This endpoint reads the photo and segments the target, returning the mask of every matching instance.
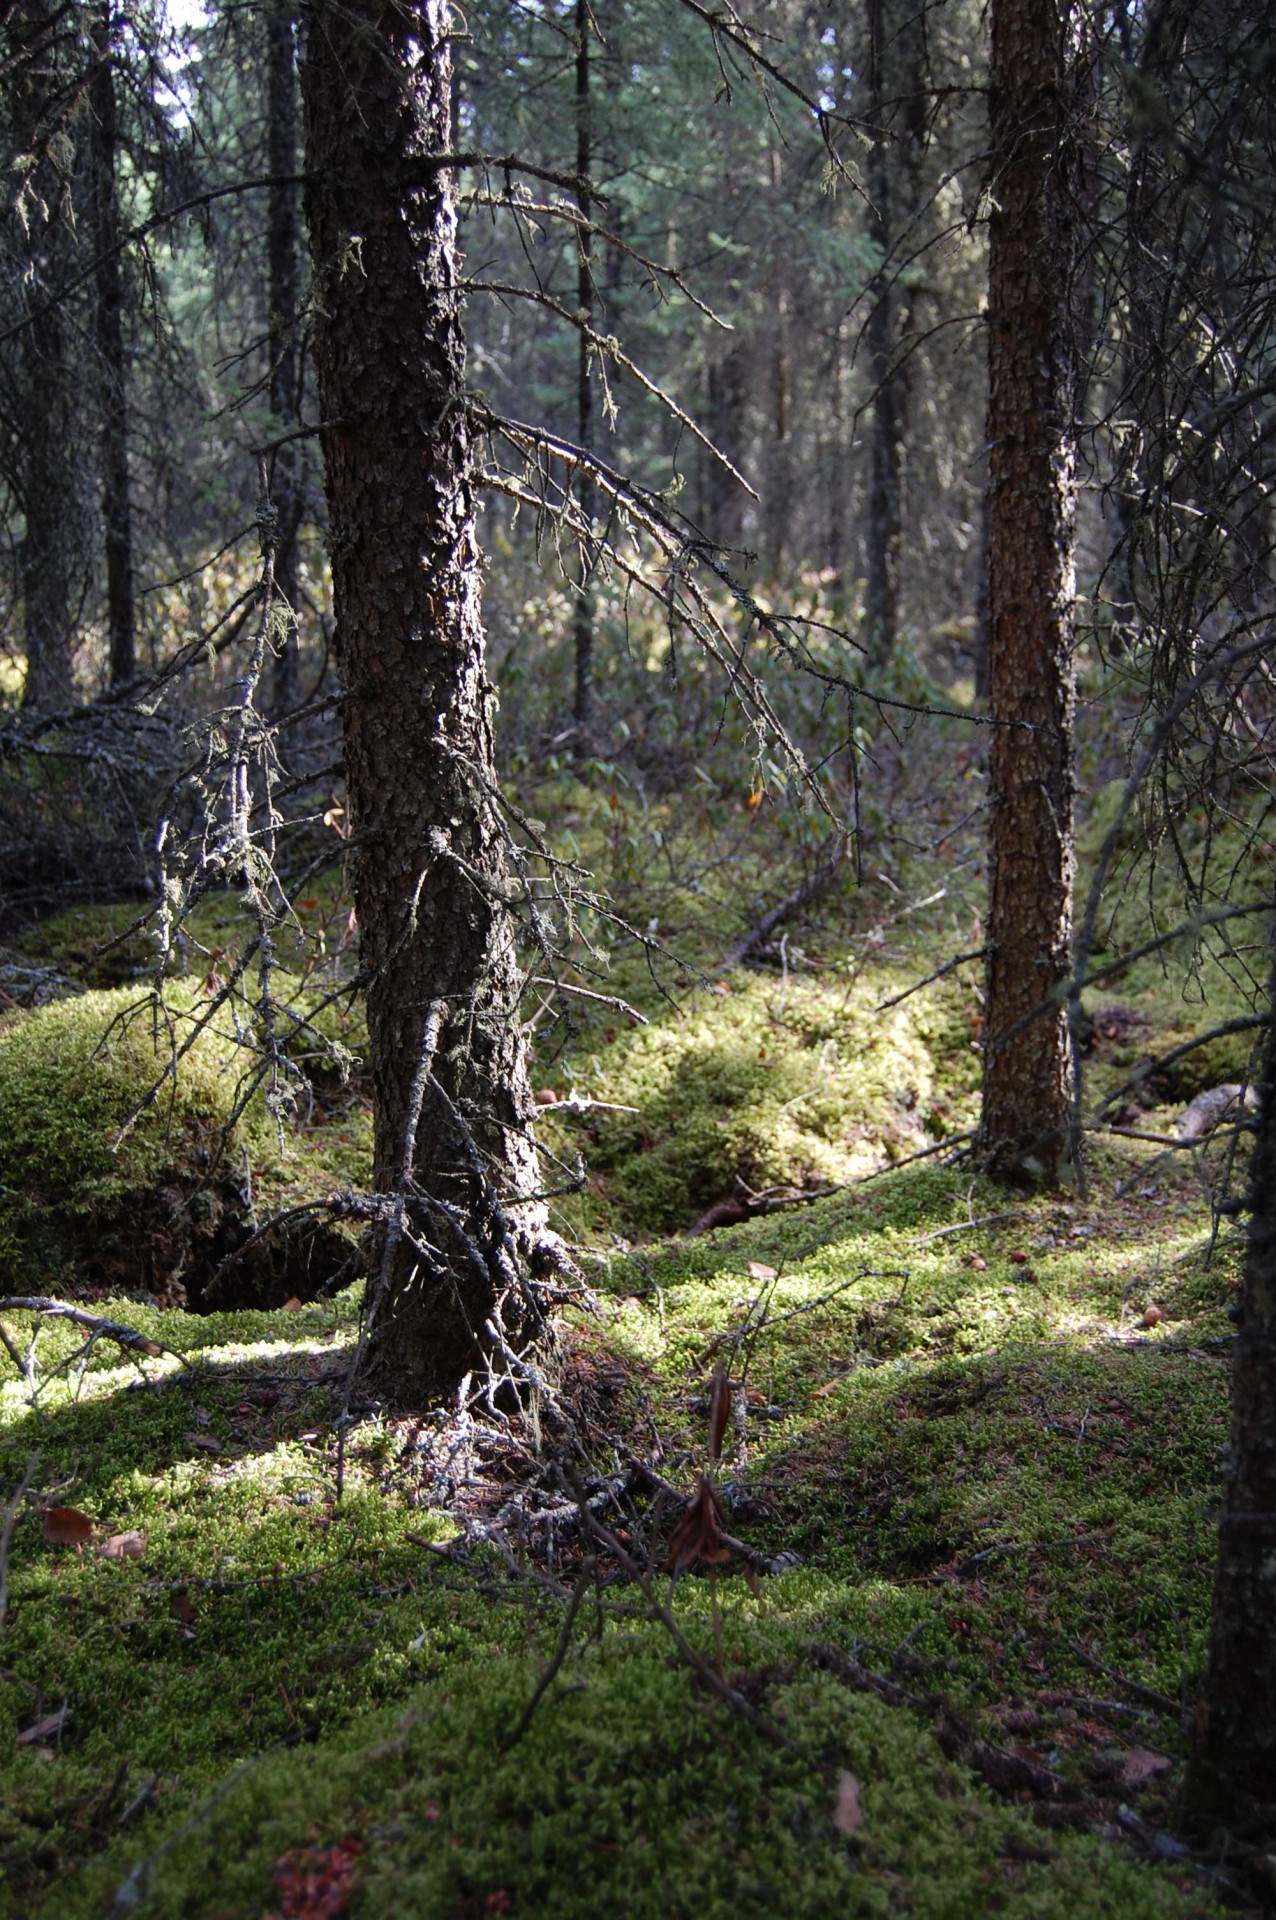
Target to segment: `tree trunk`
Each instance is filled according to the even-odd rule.
[[[91,188],[96,269],[96,338],[102,383],[102,483],[110,674],[111,686],[127,684],[136,674],[136,629],[128,441],[129,428],[128,371],[123,332],[124,293],[120,251],[116,166],[118,132],[109,0],[105,0],[92,26],[94,61],[89,87]]]
[[[500,824],[485,662],[453,177],[430,157],[450,150],[452,12],[445,0],[348,0],[309,8],[303,69],[308,219],[316,292],[314,350],[322,418],[349,805],[356,846],[356,902],[366,980],[378,1192],[398,1196],[370,1301],[373,1373],[401,1400],[446,1390],[502,1346],[525,1347],[541,1330],[525,1269],[547,1251],[518,1006],[520,980]]]
[[[1074,419],[1079,354],[1074,317],[1077,247],[1069,206],[1077,138],[1070,108],[1080,29],[1079,0],[994,0],[992,12],[992,145],[995,153],[989,272],[989,682],[991,715],[988,945],[981,1146],[994,1171],[1054,1179],[1068,1127],[1069,1044],[1063,989],[1070,970],[1074,776],[1072,771],[1075,466]]]
[[[1188,1771],[1187,1798],[1190,1814],[1203,1826],[1225,1825],[1231,1830],[1269,1840],[1276,1811],[1276,911],[1271,924],[1270,1016],[1258,1089],[1259,1105],[1249,1171],[1249,1228],[1232,1371],[1231,1424],[1206,1670],[1196,1710],[1195,1740]]]
[[[267,252],[269,285],[268,349],[270,366],[269,395],[273,437],[282,437],[294,428],[299,414],[299,354],[297,327],[300,244],[297,188],[285,181],[296,172],[298,123],[293,0],[277,0],[266,15],[268,168],[274,184],[269,191]],[[298,442],[286,440],[275,449],[271,480],[272,498],[278,514],[274,574],[279,618],[271,699],[272,711],[279,716],[297,705],[300,693],[296,609],[300,501],[297,470]]]
[[[588,543],[581,541],[580,572],[574,595],[573,620],[575,681],[574,718],[577,752],[588,752],[593,718],[595,613],[591,580],[592,558]],[[592,121],[590,59],[590,0],[575,0],[575,83],[577,204],[583,220],[590,220],[592,201],[588,184],[592,162]],[[578,445],[588,455],[593,450],[593,407],[589,341],[582,330],[578,343]],[[578,317],[592,330],[595,326],[595,296],[592,237],[584,226],[578,232]],[[577,493],[582,519],[591,522],[595,502],[595,487],[587,469],[578,471]]]
[[[29,709],[48,711],[72,705],[75,608],[73,585],[86,544],[82,470],[75,443],[76,394],[67,315],[49,297],[71,277],[74,244],[65,206],[71,183],[66,143],[56,137],[63,132],[67,80],[57,42],[57,11],[44,0],[28,0],[12,9],[7,25],[30,52],[13,85],[14,137],[26,171],[13,196],[21,208],[23,290],[30,314],[19,336],[17,492],[25,523],[19,558],[27,668],[22,700]]]
[[[901,282],[902,258],[920,245],[920,235],[901,249],[901,237],[916,218],[921,189],[919,163],[925,140],[924,51],[921,18],[908,0],[888,44],[887,0],[869,0],[869,112],[874,136],[868,159],[870,231],[880,262],[867,331],[873,389],[865,623],[870,664],[880,665],[890,656],[901,626],[900,585],[903,558],[905,463],[910,424],[910,377],[906,360],[907,334],[911,329],[911,301]]]

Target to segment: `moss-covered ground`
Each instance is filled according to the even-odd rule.
[[[136,1354],[61,1322],[1,1313],[0,1494],[14,1494],[0,1657],[0,1913],[200,1917],[574,1915],[1190,1916],[1223,1912],[1228,1885],[1174,1839],[1177,1783],[1206,1629],[1236,1256],[1234,1228],[1216,1237],[1209,1202],[1227,1147],[1096,1135],[1087,1196],[998,1189],[941,1151],[973,1123],[980,1018],[968,971],[882,1007],[950,953],[978,945],[970,901],[952,886],[929,916],[904,911],[893,885],[839,886],[751,968],[715,964],[768,898],[747,844],[657,897],[659,812],[603,788],[553,794],[543,809],[590,859],[606,854],[629,920],[683,937],[684,977],[614,950],[606,988],[649,1022],[589,1002],[535,1027],[550,1146],[588,1182],[564,1203],[597,1303],[568,1317],[561,1413],[546,1412],[542,1458],[477,1405],[396,1418],[346,1385],[358,1326],[358,1283],[255,1309],[195,1314],[153,1277],[128,1285],[119,1223],[202,1206],[199,1154],[250,1174],[261,1209],[366,1178],[366,1106],[357,1063],[282,1127],[261,1089],[237,1112],[250,1034],[210,1027],[167,1096],[119,1139],[154,1074],[154,1027],[117,1018],[145,989],[101,974],[101,924],[84,915],[29,937],[76,994],[0,1021],[0,1198],[7,1288],[74,1295],[163,1349]],[[679,1505],[705,1464],[709,1381],[722,1361],[737,1389],[718,1477],[729,1530],[750,1558],[637,1587],[620,1555],[660,1568]],[[1172,980],[1149,971],[1089,997],[1092,1087],[1111,1090],[1170,1036],[1233,1011],[1221,1002],[1189,1015]],[[1151,1081],[1135,1132],[1166,1135],[1187,1087]],[[605,1532],[587,1543],[553,1462],[599,1493]],[[733,1693],[727,1703],[688,1665],[653,1600]],[[179,1023],[207,988],[202,954],[172,1004]],[[728,835],[755,831],[748,793],[723,801]],[[556,1651],[563,1656],[525,1731],[510,1739]],[[58,1508],[86,1515],[92,1536],[63,1545]],[[1244,1071],[1245,1035],[1210,1070]],[[563,1650],[566,1589],[585,1595]],[[790,884],[811,857],[792,839]],[[112,1265],[90,1258],[109,1231]]]

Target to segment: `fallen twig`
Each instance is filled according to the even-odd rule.
[[[590,1554],[581,1563],[556,1648],[518,1722],[510,1734],[499,1742],[502,1751],[508,1751],[514,1747],[526,1732],[541,1700],[560,1670],[569,1648],[573,1626],[596,1566],[596,1558]]]
[[[942,1238],[1002,1223],[1019,1217],[1027,1210],[1022,1208],[1014,1208],[996,1213],[992,1215],[962,1222],[929,1232],[914,1239],[911,1244],[920,1245]]]
[[[0,1300],[0,1311],[29,1311],[45,1317],[65,1319],[88,1330],[96,1337],[107,1337],[123,1349],[155,1358],[170,1354],[177,1358],[183,1367],[189,1368],[190,1362],[175,1349],[108,1318],[90,1313],[69,1303],[42,1296],[8,1296]]]
[[[723,969],[740,964],[781,925],[792,918],[827,890],[837,876],[846,858],[847,842],[843,837],[837,844],[833,857],[824,861],[814,874],[762,916],[754,926],[728,949],[720,964]]]
[[[1117,1672],[1089,1654],[1080,1643],[1073,1642],[1071,1649],[1076,1658],[1088,1669],[1097,1673],[1123,1689],[1136,1699],[1178,1720],[1182,1713],[1181,1703]]]

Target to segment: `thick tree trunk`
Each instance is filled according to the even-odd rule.
[[[300,694],[296,609],[300,503],[297,466],[298,443],[283,438],[295,427],[299,412],[299,355],[297,320],[300,267],[300,228],[297,189],[287,181],[297,167],[298,108],[295,66],[295,8],[292,0],[277,0],[266,16],[268,167],[275,184],[270,188],[267,239],[269,291],[268,351],[270,363],[269,395],[273,435],[283,440],[274,453],[271,481],[273,501],[278,512],[275,581],[279,616],[271,704],[277,716],[296,706]]]
[[[996,1172],[1055,1177],[1066,1136],[1070,1053],[1063,989],[1070,970],[1074,779],[1072,770],[1075,463],[1074,422],[1077,371],[1075,242],[1069,196],[1076,138],[1070,110],[1080,19],[1078,0],[994,0],[992,12],[992,138],[995,162],[989,284],[989,670],[991,718],[987,993],[981,1145]]]
[[[128,683],[136,673],[136,629],[128,441],[129,428],[128,371],[123,329],[124,296],[119,237],[116,160],[118,132],[109,0],[105,0],[93,25],[94,66],[89,86],[91,184],[96,270],[96,338],[102,381],[102,482],[110,673],[112,687]]]
[[[1188,1809],[1201,1826],[1221,1825],[1269,1842],[1276,1817],[1276,910],[1271,923],[1270,1017],[1258,1090],[1260,1100],[1249,1170],[1249,1228],[1232,1373],[1232,1411],[1207,1663],[1197,1707],[1196,1736],[1188,1774]]]
[[[519,975],[498,812],[480,606],[480,576],[452,174],[430,157],[450,150],[452,13],[445,0],[346,0],[309,9],[303,70],[308,217],[316,294],[315,356],[324,441],[349,802],[357,852],[356,901],[367,987],[378,1191],[402,1196],[403,1239],[390,1227],[372,1346],[374,1372],[402,1399],[448,1389],[507,1339],[516,1347],[537,1333],[534,1299],[521,1276],[546,1248],[518,1005]]]

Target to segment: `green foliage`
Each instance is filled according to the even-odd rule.
[[[517,1748],[501,1750],[560,1631],[560,1610],[493,1561],[441,1562],[409,1537],[445,1538],[448,1522],[409,1501],[399,1465],[412,1433],[374,1413],[348,1436],[345,1499],[335,1507],[333,1428],[358,1310],[353,1294],[297,1314],[192,1315],[122,1303],[114,1311],[195,1363],[145,1360],[149,1385],[100,1343],[83,1378],[50,1381],[37,1419],[11,1369],[0,1398],[0,1486],[11,1487],[37,1448],[42,1482],[108,1532],[142,1530],[145,1558],[121,1564],[45,1544],[30,1506],[14,1532],[0,1731],[0,1843],[11,1913],[101,1914],[127,1883],[148,1915],[258,1912],[271,1904],[275,1863],[297,1846],[360,1843],[356,1913],[416,1915],[481,1910],[560,1914],[879,1913],[1146,1916],[1213,1912],[1201,1890],[1085,1831],[1043,1831],[941,1749],[935,1711],[882,1702],[844,1677],[851,1656],[903,1681],[920,1702],[935,1693],[994,1743],[1022,1743],[1005,1716],[1036,1710],[1029,1750],[1085,1789],[1132,1746],[1174,1747],[1178,1721],[1132,1706],[1115,1731],[1067,1702],[1114,1694],[1086,1657],[1175,1700],[1205,1633],[1211,1516],[1225,1416],[1226,1261],[1207,1266],[1191,1177],[1175,1173],[1087,1210],[1005,1194],[923,1166],[803,1210],[610,1263],[608,1321],[575,1337],[626,1365],[671,1462],[703,1445],[705,1380],[715,1345],[755,1391],[746,1462],[727,1453],[728,1498],[749,1497],[734,1528],[765,1553],[798,1553],[805,1564],[764,1580],[760,1602],[733,1580],[721,1590],[728,1673],[795,1743],[783,1752],[696,1689],[658,1624],[586,1607],[564,1670]],[[708,1656],[713,1648],[705,1581],[684,1578],[673,1601],[682,1628]],[[71,1716],[47,1760],[14,1737],[65,1699]],[[847,1835],[831,1819],[843,1768],[859,1781],[864,1827]],[[154,1775],[154,1804],[117,1832],[108,1813]],[[1131,1176],[1150,1151],[1126,1142],[1099,1182]],[[42,1339],[43,1376],[78,1340],[55,1326]],[[1153,1825],[1169,1818],[1155,1791],[1136,1802]],[[1153,1299],[1166,1317],[1149,1332],[1138,1321]]]

